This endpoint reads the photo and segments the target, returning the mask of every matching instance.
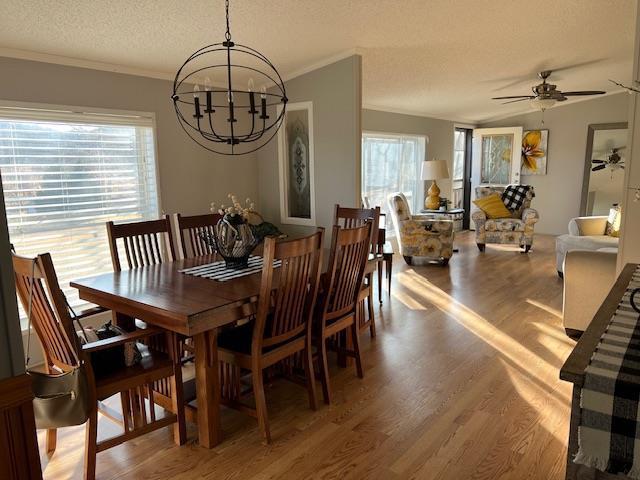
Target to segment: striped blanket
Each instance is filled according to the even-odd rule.
[[[179,272],[189,275],[210,279],[223,282],[260,272],[262,271],[263,262],[263,258],[259,256],[250,256],[247,268],[241,269],[231,269],[227,268],[224,261],[218,261],[185,269],[179,270]],[[279,260],[274,260],[274,267],[280,267],[281,261]]]
[[[602,336],[585,372],[585,379],[581,394],[581,418],[578,430],[579,451],[574,459],[575,463],[581,464],[614,474],[623,473],[634,479],[640,479],[640,328],[639,314],[632,308],[629,300],[631,291],[640,287],[640,267],[634,273],[631,281],[608,327]]]

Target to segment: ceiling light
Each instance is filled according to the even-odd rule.
[[[533,108],[544,112],[546,110],[550,108],[556,104],[556,100],[552,98],[543,98],[537,97],[530,100],[530,103]]]
[[[229,0],[225,0],[226,26],[225,41],[203,47],[193,53],[178,70],[175,77],[172,97],[178,121],[189,137],[204,148],[213,152],[228,155],[239,155],[253,152],[263,147],[274,137],[283,121],[287,100],[284,83],[276,68],[264,55],[250,47],[234,43],[231,38],[229,23]],[[259,85],[259,94],[255,89],[255,84]],[[276,106],[276,112],[271,111]]]

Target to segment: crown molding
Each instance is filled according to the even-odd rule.
[[[0,47],[0,57],[6,57],[32,61],[91,69],[145,77],[166,80],[173,80],[176,75],[170,73],[125,66],[70,57],[9,48]]]
[[[362,109],[365,110],[371,110],[380,112],[397,114],[417,117],[450,122],[454,123],[457,126],[462,125],[469,126],[472,128],[479,123],[468,119],[457,117],[448,117],[450,118],[437,117],[426,112],[417,112],[409,110],[394,108],[384,107],[371,104],[363,104]]]
[[[356,55],[360,55],[360,52],[358,48],[351,48],[353,49],[346,50],[337,54],[323,59],[317,62],[295,70],[287,74],[282,75],[283,81],[288,81],[331,64],[335,63],[346,58]]]

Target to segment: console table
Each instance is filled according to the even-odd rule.
[[[566,477],[567,480],[589,479],[593,480],[600,479],[611,480],[615,479],[620,480],[628,477],[604,472],[582,465],[574,463],[572,459],[578,451],[578,427],[581,419],[580,396],[585,377],[585,370],[603,334],[607,328],[631,280],[638,264],[627,264],[622,271],[591,322],[560,370],[560,379],[573,383],[573,388],[569,437],[568,443]]]
[[[452,220],[454,224],[453,230],[456,232],[462,231],[463,227],[463,221],[465,210],[461,208],[444,210],[439,210],[421,209],[421,214],[429,216],[430,218],[439,219],[445,219]]]

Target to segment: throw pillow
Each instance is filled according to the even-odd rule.
[[[612,237],[619,237],[620,232],[621,214],[620,205],[616,205],[610,209],[609,215],[607,221],[606,227],[605,234]]]
[[[475,200],[472,202],[481,209],[490,219],[507,218],[511,217],[511,212],[506,207],[499,193],[495,193]]]
[[[512,212],[519,210],[523,205],[528,193],[531,188],[529,185],[508,185],[502,194],[502,199],[506,207]]]

